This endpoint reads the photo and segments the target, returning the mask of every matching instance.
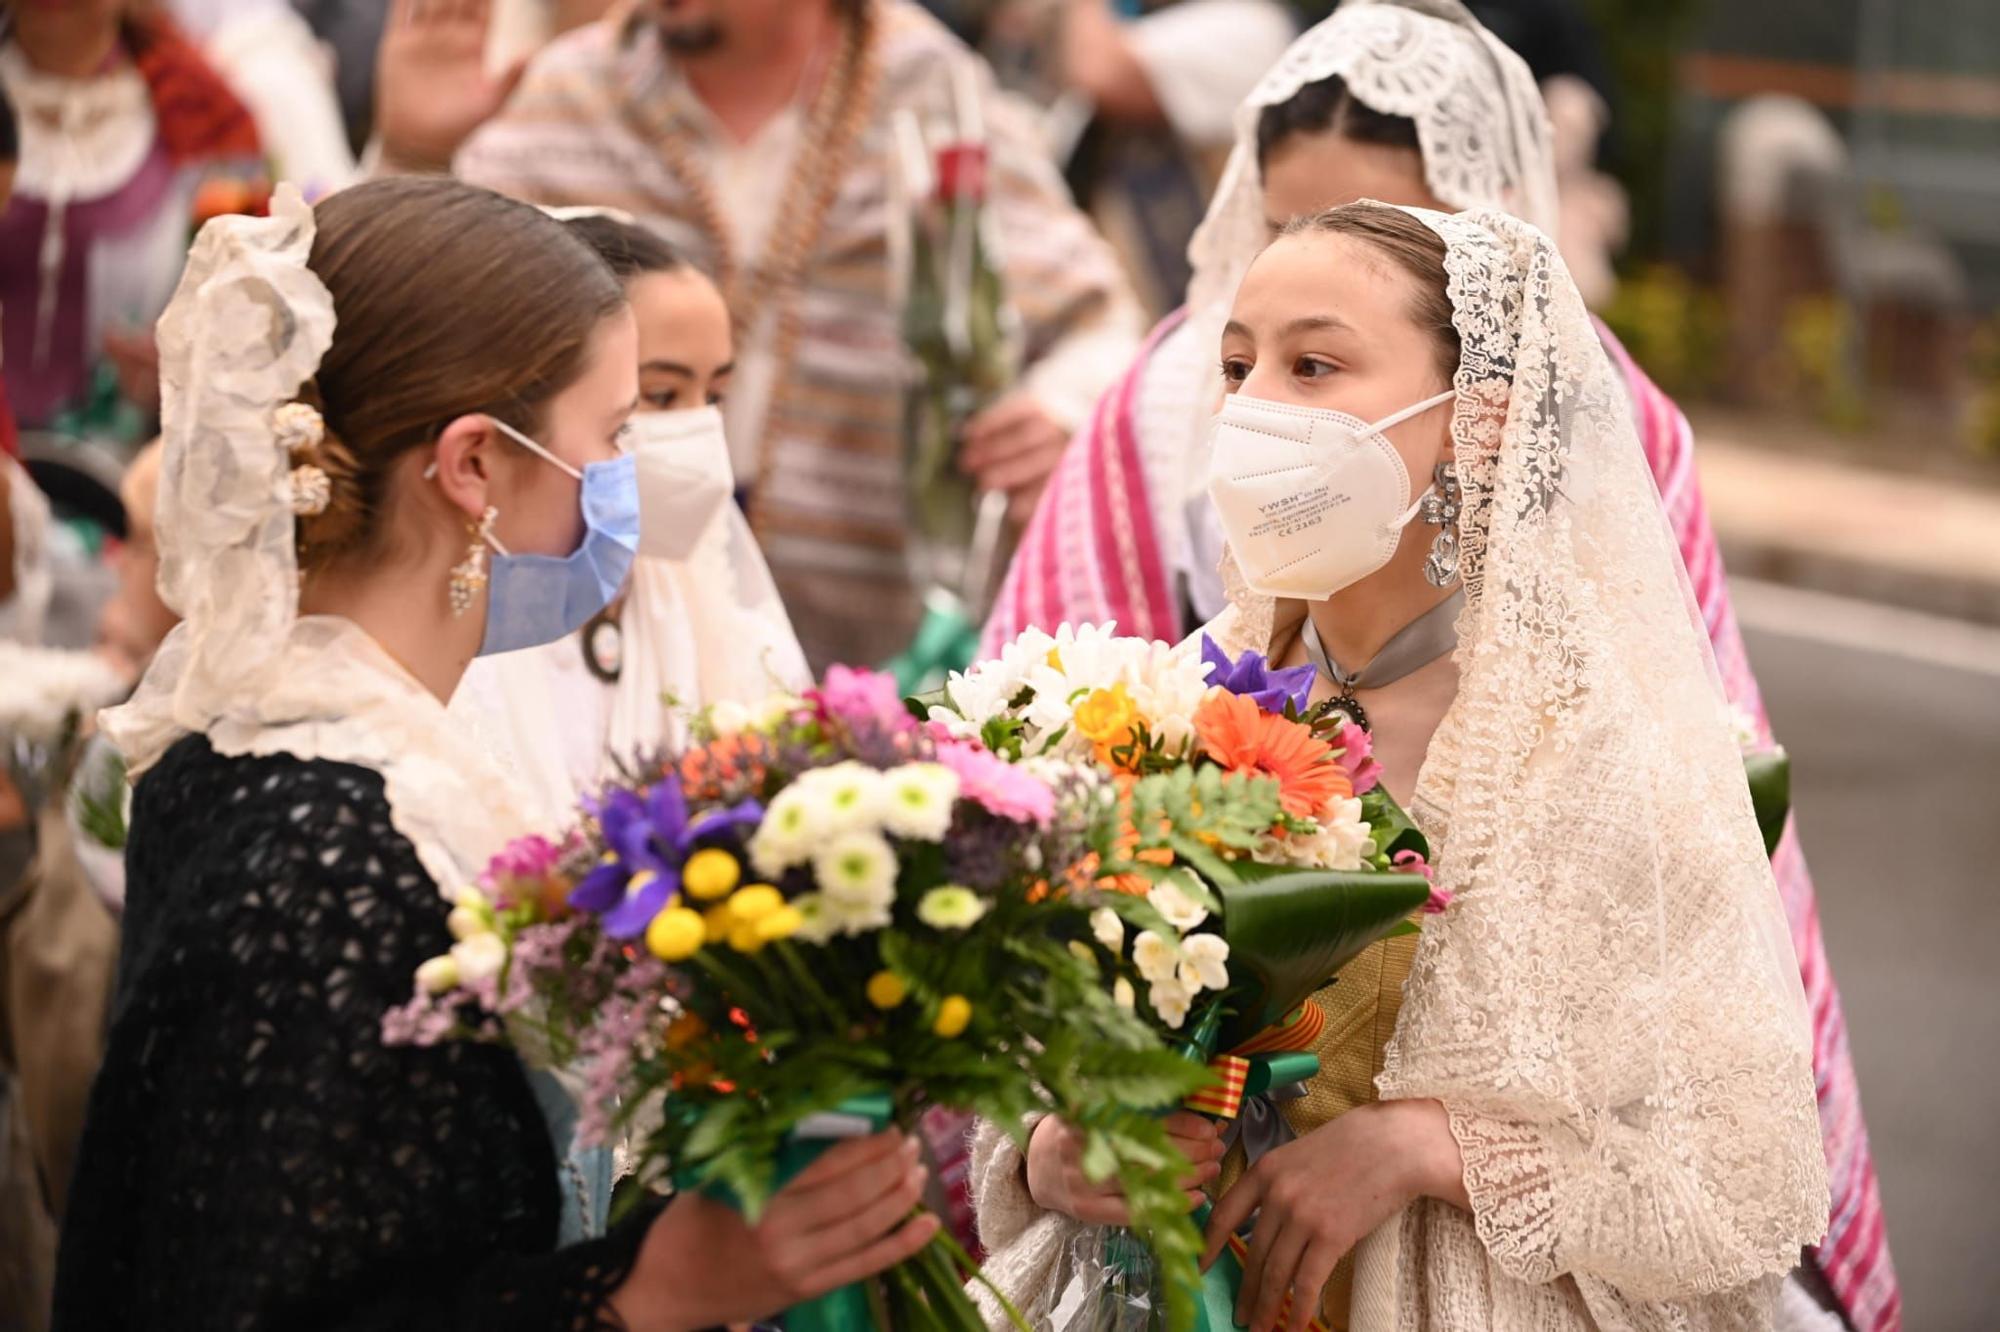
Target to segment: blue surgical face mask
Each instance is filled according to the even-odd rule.
[[[564,557],[510,553],[490,532],[486,539],[497,554],[491,561],[486,625],[479,655],[484,656],[551,643],[573,633],[614,600],[624,584],[640,539],[639,496],[634,456],[626,454],[612,460],[588,463],[580,472],[502,421],[492,422],[518,443],[580,481],[585,534],[576,550]]]

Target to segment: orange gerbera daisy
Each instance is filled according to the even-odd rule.
[[[1194,717],[1195,730],[1208,754],[1231,772],[1274,777],[1279,783],[1281,805],[1288,814],[1302,818],[1316,817],[1329,801],[1352,796],[1352,784],[1328,743],[1315,737],[1307,726],[1261,710],[1250,698],[1214,688],[1202,702]]]

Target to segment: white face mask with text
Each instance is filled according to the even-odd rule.
[[[1370,424],[1342,411],[1290,405],[1236,394],[1226,399],[1212,426],[1208,491],[1248,587],[1264,596],[1322,601],[1382,568],[1394,554],[1403,528],[1416,516],[1424,496],[1412,497],[1408,470],[1384,431],[1456,397],[1449,389]]]

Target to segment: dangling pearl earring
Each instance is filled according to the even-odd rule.
[[[488,540],[498,513],[497,508],[490,506],[485,509],[479,524],[466,524],[471,539],[465,559],[451,570],[449,585],[449,601],[454,618],[462,616],[471,606],[475,598],[487,585]]]
[[[1454,461],[1439,462],[1434,470],[1434,492],[1425,498],[1421,512],[1422,522],[1441,528],[1425,561],[1423,572],[1427,582],[1438,588],[1447,587],[1457,576],[1459,561],[1458,538],[1454,526],[1461,510],[1461,494]]]

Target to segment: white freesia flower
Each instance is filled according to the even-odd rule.
[[[464,885],[458,888],[452,899],[455,906],[481,913],[491,911],[490,903],[481,890],[471,885]]]
[[[506,963],[508,952],[505,942],[495,933],[481,933],[455,943],[448,956],[455,963],[461,983],[473,984],[497,975]]]
[[[942,841],[951,825],[954,805],[960,792],[960,778],[950,769],[938,763],[910,763],[890,771],[884,778],[883,825],[890,834],[908,839],[932,842]]]
[[[829,900],[843,907],[870,907],[885,912],[894,899],[898,864],[893,850],[884,838],[874,832],[849,832],[833,838],[815,853],[813,863],[820,890]]]
[[[1127,1011],[1132,1011],[1135,1007],[1136,1000],[1134,988],[1127,978],[1120,976],[1115,979],[1113,987],[1113,997],[1118,1006]]]
[[[971,927],[988,912],[989,905],[968,887],[952,884],[931,889],[918,901],[917,914],[920,921],[933,928],[943,930],[961,930]]]
[[[448,915],[446,923],[448,930],[455,940],[464,940],[489,931],[486,919],[478,910],[462,905],[454,908]]]
[[[707,719],[712,733],[719,738],[737,735],[751,724],[751,715],[747,707],[737,701],[725,699],[711,704],[707,712]]]
[[[1114,956],[1122,955],[1124,936],[1124,922],[1116,912],[1106,906],[1091,911],[1089,922],[1094,935],[1099,943]]]
[[[1197,993],[1204,989],[1219,990],[1227,988],[1230,979],[1226,964],[1229,953],[1228,943],[1218,935],[1202,934],[1183,940],[1177,979],[1192,992]]]
[[[1133,942],[1132,959],[1142,978],[1153,984],[1175,979],[1179,958],[1177,945],[1149,929],[1139,933]]]
[[[450,954],[430,958],[419,966],[415,974],[416,983],[425,993],[438,994],[454,989],[459,984],[459,970],[457,961]]]
[[[1208,910],[1175,881],[1168,879],[1154,884],[1147,893],[1148,901],[1179,931],[1184,934],[1200,925],[1208,916]]]
[[[1155,1011],[1163,1022],[1170,1027],[1177,1029],[1185,1022],[1194,993],[1177,979],[1170,978],[1165,980],[1152,982],[1149,987],[1148,998]]]

